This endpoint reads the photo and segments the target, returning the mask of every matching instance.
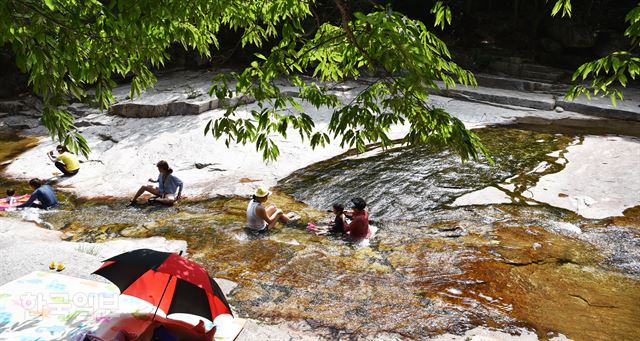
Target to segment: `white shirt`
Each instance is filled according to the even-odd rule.
[[[260,217],[256,214],[256,209],[261,203],[252,199],[251,199],[248,205],[246,213],[247,219],[248,228],[251,230],[258,231],[264,230],[268,225],[265,220]]]

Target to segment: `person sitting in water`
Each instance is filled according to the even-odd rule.
[[[344,234],[345,232],[344,227],[347,223],[346,221],[346,217],[343,204],[336,203],[332,205],[332,209],[327,212],[333,212],[335,216],[334,220],[329,222],[326,224],[321,224],[317,225],[311,221],[307,225],[307,230],[315,233],[318,235],[323,235],[327,233]]]
[[[345,232],[346,218],[344,210],[344,205],[337,203],[333,205],[333,212],[335,215],[334,221],[328,225],[330,225],[329,232],[334,233],[339,233],[344,234]]]
[[[6,200],[8,205],[11,206],[13,206],[16,202],[15,194],[15,190],[13,189],[8,189],[6,192],[7,196]]]
[[[345,231],[348,233],[353,241],[360,241],[371,237],[372,233],[369,227],[368,217],[368,213],[365,209],[367,204],[365,200],[361,198],[358,197],[351,199],[352,205],[352,221],[344,226]]]
[[[57,199],[53,190],[49,185],[44,184],[38,179],[34,179],[29,180],[29,184],[34,190],[29,199],[24,203],[16,207],[18,208],[33,207],[43,209],[47,209],[56,206],[58,203]],[[39,203],[34,202],[37,200]]]
[[[62,172],[64,176],[72,176],[77,174],[80,168],[80,164],[77,157],[69,151],[66,147],[62,145],[57,145],[56,149],[59,155],[55,158],[52,150],[47,155],[51,161],[53,161],[55,166]]]
[[[273,228],[278,221],[285,223],[292,219],[300,218],[293,213],[286,214],[274,204],[271,204],[266,207],[262,205],[268,200],[268,197],[273,193],[269,191],[261,185],[255,192],[248,204],[246,212],[248,229],[255,232],[263,232],[270,228]]]
[[[129,206],[135,205],[139,196],[141,195],[146,191],[156,196],[156,198],[149,199],[149,202],[156,202],[167,205],[173,205],[174,202],[180,200],[183,187],[183,183],[178,177],[172,175],[173,171],[165,160],[161,160],[156,165],[158,169],[159,173],[157,180],[151,178],[147,180],[150,182],[158,183],[157,187],[149,185],[141,186],[140,188],[131,200]]]

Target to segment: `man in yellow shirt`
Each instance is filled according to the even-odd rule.
[[[74,154],[70,153],[66,147],[62,145],[57,145],[56,149],[59,155],[57,158],[53,156],[53,151],[51,151],[47,154],[50,160],[54,162],[55,166],[66,176],[72,176],[77,174],[79,170],[80,166],[78,159]]]

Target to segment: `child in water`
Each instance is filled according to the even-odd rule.
[[[346,220],[346,216],[344,212],[344,205],[337,203],[333,205],[333,211],[332,211],[335,215],[334,221],[328,225],[330,226],[329,232],[334,233],[339,233],[344,234],[345,232],[344,226],[347,224]]]
[[[315,232],[318,234],[334,233],[338,234],[344,234],[345,232],[344,226],[347,224],[343,205],[338,203],[334,203],[332,207],[332,212],[336,215],[333,221],[328,223],[328,225],[321,226],[317,226],[312,223],[308,223],[307,228],[310,231]]]
[[[16,199],[14,195],[15,195],[15,190],[13,189],[9,189],[6,191],[7,197],[6,199],[9,206],[14,206]]]

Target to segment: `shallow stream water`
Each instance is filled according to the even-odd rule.
[[[632,340],[640,338],[640,208],[629,209],[625,217],[600,220],[585,220],[572,212],[535,203],[520,196],[521,191],[545,174],[561,171],[563,164],[555,162],[569,145],[581,142],[581,135],[500,127],[482,129],[477,131],[494,156],[495,166],[482,162],[463,162],[449,152],[426,147],[402,147],[359,155],[345,154],[295,172],[281,181],[271,201],[302,214],[302,223],[281,228],[263,236],[248,235],[243,228],[247,198],[232,197],[184,203],[172,208],[145,206],[125,209],[123,201],[82,201],[64,195],[61,209],[44,214],[46,223],[65,232],[65,239],[99,242],[111,238],[160,235],[188,241],[191,258],[205,265],[213,276],[229,279],[239,284],[228,299],[241,315],[274,321],[305,321],[324,337],[333,338],[389,333],[415,340],[447,332],[460,333],[477,326],[497,327],[516,332],[521,326],[535,330],[542,339],[561,333],[576,340]],[[363,196],[370,204],[371,218],[380,229],[369,246],[354,246],[337,236],[317,236],[304,230],[305,222],[330,220],[327,210],[333,202],[346,202],[353,196]],[[456,197],[513,178],[515,189],[509,192],[514,204],[451,207]],[[543,161],[551,165],[543,173],[530,172]],[[547,155],[560,150],[559,156]]]

